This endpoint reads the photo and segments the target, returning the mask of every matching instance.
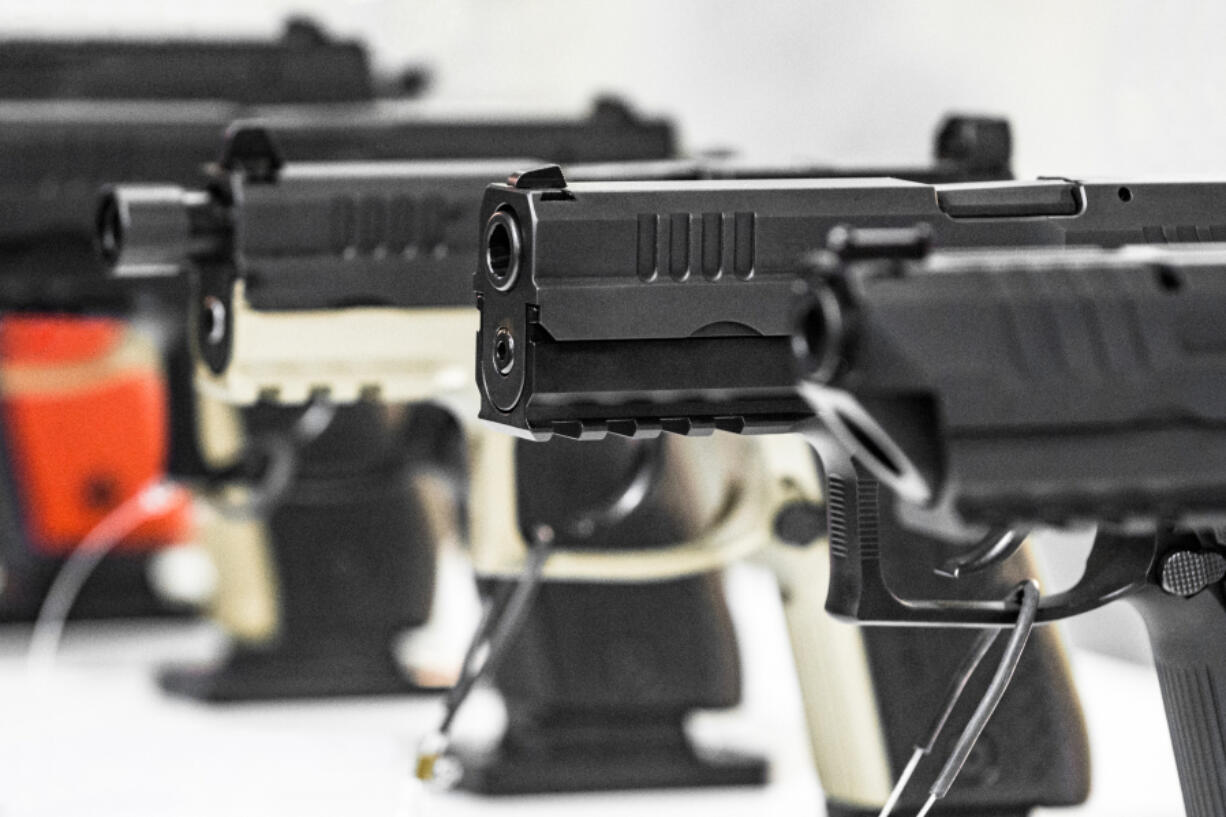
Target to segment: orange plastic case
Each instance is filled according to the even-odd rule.
[[[72,550],[108,513],[148,483],[162,476],[168,448],[167,401],[163,380],[155,357],[134,353],[128,327],[120,321],[102,318],[9,316],[0,320],[0,388],[4,426],[27,533],[33,548],[47,555],[62,555]],[[181,488],[169,510],[148,520],[118,546],[125,550],[146,550],[185,540],[191,533],[190,494]]]

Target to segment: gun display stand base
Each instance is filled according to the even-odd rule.
[[[226,703],[273,700],[442,693],[446,686],[422,686],[408,679],[387,655],[364,658],[311,658],[253,651],[236,651],[220,664],[203,666],[173,666],[165,668],[159,673],[159,684],[167,693],[211,703]]]
[[[590,723],[581,732],[556,728],[533,729],[530,742],[507,735],[496,750],[486,753],[455,751],[463,770],[458,788],[483,795],[508,795],[699,787],[758,786],[766,784],[767,764],[764,758],[730,752],[701,756],[693,749],[680,725],[625,725],[612,718],[603,730],[594,731]]]

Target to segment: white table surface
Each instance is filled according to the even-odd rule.
[[[426,791],[409,777],[416,743],[436,722],[442,707],[438,697],[310,703],[278,703],[214,708],[162,696],[152,679],[152,668],[167,661],[206,658],[220,646],[220,636],[206,624],[73,624],[53,674],[35,682],[25,671],[21,628],[0,629],[0,815],[186,816],[351,815],[621,815],[629,813],[682,815],[823,814],[821,794],[810,762],[780,608],[770,577],[755,568],[739,567],[729,576],[729,592],[746,666],[744,704],[735,711],[698,719],[693,728],[698,738],[736,743],[766,752],[772,763],[772,781],[763,789],[712,789],[608,795],[525,797],[491,800],[458,793]],[[1072,656],[1093,743],[1094,792],[1084,808],[1035,812],[1072,817],[1175,817],[1183,812],[1157,684],[1152,668],[1080,650]],[[496,700],[486,694],[469,702],[456,731],[471,736],[497,732],[501,712]]]

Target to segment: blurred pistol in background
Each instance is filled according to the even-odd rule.
[[[239,639],[230,660],[220,669],[166,673],[168,687],[209,699],[369,693],[413,689],[391,654],[395,635],[426,620],[430,610],[436,542],[458,534],[454,512],[464,468],[457,427],[446,415],[428,407],[388,410],[365,405],[336,407],[336,420],[319,441],[303,448],[296,481],[266,526],[259,520],[215,520],[207,535],[222,575],[216,602],[219,617]],[[302,410],[291,406],[327,391],[330,400],[344,402],[349,365],[371,367],[400,384],[425,376],[426,383],[408,387],[415,400],[467,381],[455,370],[430,371],[433,361],[404,366],[389,340],[406,327],[378,309],[359,310],[362,329],[355,332],[351,310],[318,321],[319,307],[379,306],[413,288],[415,297],[445,308],[416,323],[420,342],[447,356],[455,343],[469,343],[454,305],[472,301],[466,285],[429,293],[401,275],[403,266],[445,267],[451,248],[470,245],[471,206],[457,208],[445,163],[439,165],[438,189],[421,197],[369,198],[345,189],[346,178],[297,180],[292,171],[262,204],[259,184],[252,184],[247,254],[259,256],[258,242],[270,241],[251,297],[260,307],[274,306],[270,323],[257,308],[243,312],[246,294],[222,291],[225,264],[205,264],[199,281],[139,262],[134,274],[108,278],[111,286],[138,293],[169,288],[181,293],[168,318],[182,358],[189,359],[189,330],[206,365],[216,365],[227,327],[235,326],[245,354],[293,361],[266,371],[204,385],[175,419],[192,455],[178,472],[220,476],[225,492],[258,490],[259,474],[271,474],[266,449],[295,434]],[[672,152],[672,127],[663,120],[642,120],[617,101],[602,99],[591,117],[579,119],[521,119],[471,124],[371,108],[303,108],[267,114],[289,154],[325,158],[514,152],[521,146],[548,148],[563,156],[660,159]],[[271,183],[284,160],[261,128],[237,127],[219,165]],[[404,241],[390,257],[368,258],[370,230],[381,230],[380,217],[392,218]],[[277,245],[297,207],[306,204],[301,226],[308,243]],[[483,184],[506,173],[475,162],[481,181],[465,189],[474,202]],[[350,286],[334,274],[336,260],[364,269]],[[447,473],[442,493],[422,487],[423,472]],[[142,210],[135,221],[142,230],[171,229],[160,241],[177,241],[173,224],[146,224]],[[349,414],[387,428],[368,440]],[[340,368],[313,370],[329,354],[349,355]],[[388,482],[378,501],[364,484],[373,480]],[[413,402],[391,385],[386,403]],[[428,494],[409,499],[403,480],[409,480]],[[335,440],[342,427],[356,440],[348,449]],[[432,274],[421,281],[425,288],[452,278]],[[242,405],[240,424],[221,403]],[[169,181],[184,179],[172,163],[166,168]],[[207,229],[208,214],[193,212],[199,228]],[[331,495],[326,508],[306,495]],[[363,539],[363,547],[346,546],[351,535]]]
[[[186,452],[167,421],[167,412],[181,413],[184,404],[173,385],[168,398],[159,345],[147,332],[160,297],[173,297],[173,285],[145,289],[139,297],[99,278],[91,243],[92,205],[97,185],[165,162],[171,150],[157,150],[159,135],[187,154],[188,172],[210,155],[218,132],[246,103],[319,104],[373,100],[375,90],[365,50],[356,42],[335,42],[310,21],[294,19],[280,40],[5,40],[0,55],[0,265],[5,320],[0,321],[0,396],[3,406],[0,518],[0,619],[32,620],[63,561],[113,509],[166,471],[168,456],[181,466]],[[151,584],[152,554],[193,537],[188,495],[180,490],[166,512],[145,522],[97,567],[71,612],[76,617],[112,617],[185,612],[187,608],[160,595]],[[192,133],[208,139],[208,149],[191,156]]]
[[[187,183],[211,160],[227,124],[244,115],[261,115],[280,124],[290,155],[323,159],[517,152],[523,144],[543,155],[599,160],[664,158],[674,151],[671,123],[639,116],[615,99],[600,99],[589,116],[574,118],[513,118],[480,122],[427,115],[405,99],[413,89],[372,76],[365,50],[356,42],[333,40],[308,21],[292,20],[280,41],[7,41],[0,64],[0,166],[0,300],[6,312],[6,476],[11,488],[3,506],[5,583],[0,596],[0,616],[32,618],[61,561],[89,528],[144,483],[168,471],[172,477],[249,483],[265,466],[266,443],[285,436],[300,412],[253,408],[241,418],[195,393],[182,313],[189,291],[186,279],[107,280],[93,246],[96,191],[105,182],[167,180]],[[258,653],[309,656],[315,670],[271,660],[191,684],[199,695],[222,698],[255,697],[406,686],[379,642],[379,658],[357,668],[332,664],[332,681],[320,684],[292,681],[323,673],[329,653],[361,650],[317,620],[319,611],[343,631],[370,631],[372,639],[424,618],[429,608],[434,558],[422,560],[412,548],[319,560],[306,542],[323,528],[292,529],[281,523],[269,535],[258,522],[215,519],[200,529],[220,576],[210,606],[226,628]],[[179,492],[179,503],[163,524],[151,523],[100,564],[73,610],[80,615],[126,615],[185,610],[176,591],[172,559],[152,560],[144,551],[190,538],[186,496]],[[400,467],[379,459],[392,449],[445,471],[461,460],[451,419],[424,407],[394,421],[400,429],[346,451],[362,461],[357,470]],[[431,520],[428,540],[452,534],[434,528],[447,517],[445,496],[425,509]],[[357,577],[376,573],[396,587],[371,593]],[[410,513],[389,508],[389,519]]]

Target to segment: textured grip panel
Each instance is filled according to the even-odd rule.
[[[1142,613],[1150,635],[1186,810],[1187,817],[1218,817],[1226,813],[1226,727],[1222,707],[1226,697],[1226,604],[1221,587],[1217,585],[1190,598],[1171,595],[1152,585],[1128,600]],[[1193,537],[1165,536],[1175,553],[1196,542]]]
[[[1090,782],[1089,747],[1081,712],[1057,630],[1043,627],[1033,634],[1015,677],[943,805],[977,814],[978,810],[1077,805],[1086,799]],[[971,631],[947,629],[874,627],[865,629],[865,642],[894,777],[902,769],[940,703],[955,666],[965,656],[976,633]],[[988,683],[991,668],[999,662],[1002,645],[997,643],[968,687],[930,758],[919,766],[899,805],[899,814],[917,812],[942,764]]]
[[[1186,665],[1158,660],[1157,669],[1167,714],[1188,817],[1215,817],[1226,813],[1226,746],[1220,700],[1226,691],[1221,685],[1221,668],[1216,678],[1211,667],[1203,663]]]
[[[989,811],[1078,804],[1085,800],[1090,786],[1089,740],[1058,629],[1042,627],[1032,635],[1015,676],[947,798],[941,804],[952,813],[959,809],[976,815]],[[864,636],[878,705],[895,775],[904,767],[913,746],[942,700],[954,668],[968,652],[976,632],[949,628],[867,627]],[[1022,579],[1038,572],[1028,547],[978,577],[974,586],[940,581],[927,566],[939,563],[944,547],[934,540],[915,536],[904,555],[890,548],[886,569],[902,587],[915,588],[921,597],[970,598],[985,592],[1000,596]],[[899,805],[900,813],[917,812],[961,729],[984,692],[1004,645],[1001,638],[973,677],[928,760],[920,764]]]
[[[327,430],[301,451],[296,478],[267,522],[269,543],[276,566],[281,622],[275,649],[304,654],[352,654],[370,651],[383,656],[396,632],[424,623],[430,615],[435,569],[435,536],[421,496],[407,479],[406,447],[396,438],[402,427],[373,403],[339,407]],[[262,405],[244,410],[246,430],[254,438],[287,427],[302,411],[293,407]]]

